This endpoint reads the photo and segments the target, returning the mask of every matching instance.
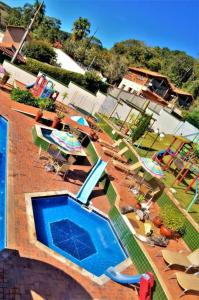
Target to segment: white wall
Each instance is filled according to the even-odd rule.
[[[160,131],[165,133],[168,134],[178,135],[187,136],[188,139],[192,141],[197,141],[198,138],[194,140],[195,137],[199,134],[199,130],[188,122],[184,122],[178,119],[174,116],[170,114],[170,113],[163,109],[162,109],[160,113],[157,117],[157,121],[154,123],[153,128],[154,129],[159,129]]]
[[[105,95],[100,92],[99,92],[95,95],[77,85],[72,82],[69,83],[68,90],[67,89],[68,94],[67,99],[64,100],[64,103],[68,104],[71,103],[79,107],[85,111],[91,114],[93,114],[96,112],[98,112],[100,107],[103,103],[106,98],[106,95]]]
[[[9,83],[13,83],[14,78],[15,79],[21,82],[26,85],[29,84],[30,84],[36,81],[36,76],[33,75],[19,68],[8,62],[4,60],[3,65],[3,66],[7,72],[8,72],[12,75],[11,76],[9,80]]]
[[[61,67],[62,68],[66,70],[82,74],[85,74],[85,70],[81,67],[69,56],[61,50],[59,49],[54,48],[55,51],[57,55],[57,63],[59,63]]]
[[[124,91],[128,91],[129,88],[133,88],[131,89],[134,90],[138,92],[140,92],[142,89],[143,87],[144,86],[137,83],[131,81],[127,79],[123,78],[121,82],[118,87],[121,88],[122,88],[123,84],[124,86],[125,84]]]

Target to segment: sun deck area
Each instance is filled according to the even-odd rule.
[[[11,100],[9,93],[0,90],[0,115],[4,116],[9,122],[8,163],[7,220],[7,248],[0,253],[0,294],[0,299],[44,299],[99,300],[122,299],[129,300],[139,298],[133,288],[121,285],[109,280],[102,285],[98,284],[78,270],[51,255],[31,240],[31,234],[28,222],[26,202],[25,198],[27,194],[36,193],[59,193],[66,191],[76,195],[85,180],[93,162],[93,157],[89,153],[89,148],[84,149],[88,156],[89,165],[72,165],[66,181],[53,172],[46,172],[43,163],[38,154],[39,148],[33,141],[32,130],[37,122],[31,116],[36,115],[37,109]],[[166,265],[163,259],[155,256],[160,252],[161,248],[157,247],[152,247],[135,239],[130,247],[132,256],[136,244],[135,255],[139,261],[140,250],[144,255],[145,259],[153,270],[158,280],[158,287],[163,290],[165,294],[154,293],[154,299],[160,300],[169,299],[177,300],[181,290],[176,280],[168,279],[176,273],[177,268],[164,272]],[[109,162],[106,170],[110,180],[116,191],[116,200],[115,204],[118,210],[123,206],[136,204],[136,198],[128,188],[122,182],[124,175]],[[97,184],[92,193],[92,205],[97,209],[108,215],[114,215],[114,208],[102,184]],[[178,242],[172,239],[167,248],[174,251],[185,249],[189,250],[184,241],[180,238]],[[92,146],[99,157],[108,162],[108,158],[104,153],[100,143],[93,141]],[[128,264],[120,272],[132,275],[139,273],[134,263]],[[73,123],[69,117],[75,113],[72,108],[67,108],[68,112],[65,124]],[[112,142],[105,131],[98,132],[100,138],[108,142]],[[185,295],[184,300],[195,300],[197,295]],[[55,113],[45,112],[45,119],[52,119]],[[159,209],[155,202],[151,210],[152,214]],[[140,256],[140,264],[145,268],[144,262]],[[114,221],[116,231],[120,229]],[[91,134],[88,128],[87,135]]]

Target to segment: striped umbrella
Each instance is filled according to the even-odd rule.
[[[68,132],[58,131],[59,130],[54,130],[51,134],[51,138],[59,145],[67,150],[71,152],[80,151],[82,150],[82,148],[81,144],[76,137],[72,134]]]
[[[81,116],[72,116],[71,118],[72,120],[77,122],[78,124],[89,127],[89,125],[85,118]]]
[[[141,157],[139,159],[138,157],[140,165],[149,173],[153,176],[158,178],[162,178],[164,175],[163,171],[160,165],[155,161],[149,158]]]

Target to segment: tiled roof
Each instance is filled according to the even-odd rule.
[[[156,77],[157,77],[167,80],[167,81],[171,88],[174,93],[184,95],[191,96],[193,99],[193,95],[174,86],[173,82],[172,84],[168,77],[157,72],[152,71],[141,67],[129,67],[129,70],[136,71],[149,75]]]
[[[155,77],[164,78],[168,80],[167,76],[161,74],[157,72],[152,71],[141,67],[129,67],[130,70],[139,71],[139,72],[147,74]]]
[[[0,51],[4,52],[6,55],[12,58],[13,57],[16,50],[16,48],[11,44],[13,43],[0,43]],[[24,57],[20,54],[17,55],[17,60],[23,63],[25,63],[25,61]]]

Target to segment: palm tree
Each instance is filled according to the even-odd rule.
[[[75,40],[81,40],[88,35],[89,32],[90,34],[90,27],[91,25],[87,18],[78,17],[80,18],[76,20],[73,25],[72,32],[73,30],[72,38]]]

